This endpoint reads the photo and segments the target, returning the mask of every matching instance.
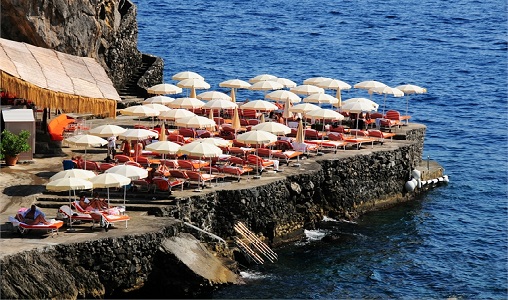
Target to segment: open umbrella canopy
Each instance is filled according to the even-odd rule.
[[[338,99],[330,95],[322,93],[315,93],[317,94],[313,94],[303,99],[303,102],[308,103],[327,104],[336,104],[338,103]]]
[[[296,94],[301,95],[310,95],[316,93],[324,93],[324,89],[313,85],[303,84],[305,85],[300,85],[290,89],[290,91]]]
[[[376,111],[378,108],[380,106],[376,103],[366,98],[350,98],[350,99],[343,101],[342,109],[343,111],[355,113],[368,112]]]
[[[116,125],[108,124],[107,125],[103,125],[92,128],[89,132],[89,134],[101,137],[106,137],[117,136],[126,131],[127,129],[124,128]]]
[[[142,140],[147,139],[153,137],[155,138],[158,137],[158,133],[150,130],[144,129],[128,129],[128,130],[121,134],[119,136],[120,139],[131,140]]]
[[[277,106],[270,102],[263,100],[254,100],[246,103],[240,106],[240,109],[251,109],[259,111],[271,111],[276,110],[279,108]]]
[[[300,97],[296,94],[290,91],[286,90],[277,90],[272,92],[271,92],[266,95],[265,98],[268,99],[275,101],[279,101],[284,102],[288,99],[293,103],[297,103],[301,102],[301,97]]]
[[[179,98],[175,99],[172,103],[168,104],[169,107],[174,108],[181,108],[192,109],[201,108],[205,103],[202,101],[196,98],[189,97],[185,97],[183,98]]]
[[[387,85],[378,81],[372,80],[368,80],[370,81],[363,81],[354,85],[354,88],[369,90],[373,88],[382,87],[388,86]]]
[[[219,84],[220,87],[227,87],[232,89],[231,92],[231,100],[232,102],[236,102],[235,89],[236,89],[240,88],[245,89],[251,86],[251,84],[245,81],[238,79],[230,79],[232,80],[227,80],[220,83]]]
[[[329,109],[320,109],[316,110],[310,111],[306,113],[306,117],[308,117],[321,120],[343,120],[344,116],[341,114],[333,110]]]
[[[169,111],[165,112],[163,112],[157,117],[160,119],[168,120],[173,121],[180,118],[195,116],[196,115],[192,112],[186,109],[178,108],[180,109],[173,109]]]
[[[255,130],[266,131],[276,135],[283,135],[287,134],[291,132],[291,128],[283,124],[276,122],[265,122],[256,125],[252,127],[252,130]]]
[[[285,78],[282,78],[278,77],[280,78],[272,79],[272,80],[281,84],[286,88],[290,88],[298,86],[297,85],[297,83],[289,79]]]
[[[161,104],[155,104],[157,103],[153,104],[144,104],[142,105],[153,109],[160,112],[158,113],[160,114],[162,112],[171,110],[170,109],[170,108],[166,106]]]
[[[199,139],[188,144],[181,146],[178,152],[179,154],[184,155],[196,156],[205,158],[213,157],[217,157],[222,154],[222,150],[218,147],[212,143],[200,141]]]
[[[404,85],[400,85],[396,87],[396,88],[400,90],[405,94],[407,95],[412,94],[421,94],[426,93],[426,89],[415,85],[410,84],[406,84]]]
[[[252,130],[241,134],[237,136],[237,140],[246,144],[255,145],[269,144],[274,142],[277,140],[277,136],[269,132],[261,130]]]
[[[68,177],[66,178],[62,178],[51,181],[50,182],[46,184],[46,189],[50,191],[69,191],[76,190],[91,189],[93,186],[92,182],[82,178]]]
[[[131,180],[135,180],[144,178],[148,177],[148,171],[145,169],[136,166],[128,165],[118,165],[113,167],[112,167],[105,171],[105,173],[114,173],[122,175],[131,179]]]
[[[178,144],[170,141],[157,141],[159,142],[152,143],[144,147],[148,150],[161,154],[176,154],[180,147],[182,147]]]
[[[226,147],[231,145],[232,141],[223,139],[221,138],[211,137],[209,138],[205,138],[197,140],[195,141],[200,141],[206,143],[210,143],[216,146],[221,147]]]
[[[190,117],[180,118],[175,121],[175,125],[179,127],[192,128],[198,129],[203,128],[214,128],[216,125],[215,121],[205,117],[201,116],[194,116]]]
[[[228,100],[211,100],[203,105],[202,108],[215,109],[233,109],[239,106],[235,103]]]
[[[164,96],[155,96],[145,99],[143,102],[143,104],[157,104],[166,105],[170,103],[176,99],[170,97]]]
[[[122,175],[115,173],[102,173],[88,180],[93,184],[94,189],[95,188],[100,188],[121,187],[127,185],[131,182],[131,179],[123,175]]]
[[[250,83],[256,83],[262,81],[266,81],[276,79],[277,77],[273,75],[267,74],[260,74],[262,75],[258,75],[250,79],[249,80]]]
[[[343,90],[347,90],[351,89],[352,86],[345,82],[337,79],[331,79],[327,80],[321,81],[315,84],[317,86],[326,89],[338,90],[337,89]]]
[[[316,86],[320,83],[324,81],[331,80],[332,80],[332,78],[324,77],[312,77],[304,80],[303,83],[305,85],[316,85]]]
[[[210,88],[210,84],[209,84],[202,79],[192,78],[188,78],[190,79],[185,79],[177,83],[177,86],[183,88],[190,88],[191,92],[190,97],[195,99],[196,95],[195,89],[208,89]]]
[[[50,177],[49,182],[54,181],[58,179],[66,178],[70,178],[70,177],[74,178],[89,179],[96,176],[96,175],[93,171],[81,169],[67,169],[69,170],[65,170],[61,171]]]
[[[384,86],[386,87],[379,87],[370,89],[369,92],[385,95],[391,95],[395,97],[400,97],[404,96],[404,94],[401,90],[396,88],[392,88],[388,86]]]
[[[320,107],[316,105],[309,103],[300,103],[302,104],[298,104],[290,108],[289,111],[296,113],[300,113],[305,114],[310,111],[320,109]]]
[[[269,80],[265,80],[267,81],[259,81],[252,84],[248,89],[253,90],[261,91],[276,90],[284,88],[284,85],[275,81]]]
[[[215,100],[224,100],[231,101],[231,97],[224,93],[216,91],[209,91],[198,94],[197,97],[198,99],[206,101]]]
[[[95,135],[86,134],[82,135],[78,135],[72,136],[64,140],[68,143],[72,145],[84,147],[95,147],[102,146],[108,143],[107,140]]]
[[[142,117],[150,117],[157,116],[161,113],[160,112],[146,105],[138,105],[134,106],[131,106],[127,108],[120,110],[121,115],[126,115]]]
[[[161,95],[172,94],[178,94],[182,92],[181,88],[172,84],[164,83],[160,84],[158,84],[151,87],[147,89],[147,92],[151,94]]]
[[[204,77],[200,75],[197,73],[190,71],[183,71],[173,75],[172,78],[174,80],[181,81],[187,79],[199,79],[204,80]]]

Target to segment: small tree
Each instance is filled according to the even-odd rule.
[[[30,150],[30,146],[28,140],[30,136],[30,132],[26,130],[22,130],[19,134],[15,134],[5,129],[1,135],[0,152],[3,159],[5,156],[9,156],[16,157],[19,153],[24,152]]]

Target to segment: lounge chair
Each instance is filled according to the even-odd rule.
[[[161,191],[165,191],[169,192],[170,195],[171,193],[171,188],[177,186],[181,185],[181,189],[183,192],[183,186],[185,182],[185,180],[181,180],[177,179],[173,180],[169,180],[165,178],[161,177],[154,177],[152,181],[152,183],[154,186],[154,192],[158,191],[157,190]]]
[[[272,160],[264,159],[258,156],[253,154],[249,154],[247,157],[247,163],[248,161],[249,165],[252,165],[257,168],[256,169],[261,171],[262,173],[266,167],[275,165],[275,162]]]
[[[104,172],[105,171],[109,169],[110,168],[115,166],[115,164],[109,163],[100,163],[99,167],[100,171]]]
[[[9,216],[9,222],[11,222],[12,226],[16,229],[22,234],[26,234],[27,233],[31,230],[44,230],[51,234],[52,238],[55,234],[58,234],[59,228],[63,227],[64,222],[63,221],[55,220],[50,220],[50,224],[41,224],[43,223],[29,225],[20,221],[14,217],[13,216]]]
[[[217,180],[217,176],[197,171],[186,171],[187,175],[188,176],[190,181],[196,181],[198,182],[198,186],[202,186],[204,187],[206,182],[208,181]]]
[[[219,169],[227,176],[231,176],[231,175],[239,181],[241,180],[241,175],[252,172],[253,168],[247,166],[239,165],[235,166],[227,165]]]
[[[345,141],[325,140],[320,139],[322,140],[306,140],[305,143],[310,144],[316,145],[318,146],[320,150],[330,150],[334,151],[335,154],[339,148],[343,148],[343,150],[345,150],[348,143]]]
[[[138,163],[145,167],[145,168],[150,166],[151,164],[151,160],[146,157],[142,156],[138,156],[133,159],[133,160]]]
[[[118,154],[114,156],[114,159],[118,161],[119,163],[123,163],[134,160],[130,157],[122,154]]]
[[[185,180],[189,180],[189,176],[187,175],[186,171],[182,170],[178,170],[174,169],[173,170],[169,170],[170,174],[171,177]]]
[[[59,212],[69,219],[69,224],[76,221],[92,222],[91,230],[94,230],[96,222],[101,227],[107,232],[112,225],[114,223],[122,221],[125,221],[125,226],[127,229],[127,223],[130,218],[128,215],[122,214],[109,214],[106,212],[100,212],[102,211],[86,213],[74,212],[68,205],[64,205],[59,208]]]
[[[138,191],[143,192],[150,192],[151,188],[151,186],[149,182],[147,180],[143,179],[138,179],[136,180],[132,180],[131,182],[133,187],[135,187]]]
[[[381,144],[384,143],[385,139],[390,139],[390,141],[394,139],[392,138],[397,134],[388,132],[383,132],[379,130],[368,130],[368,132],[369,136],[374,138],[378,140],[377,141],[381,143]]]

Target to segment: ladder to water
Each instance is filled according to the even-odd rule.
[[[278,258],[277,254],[272,250],[252,232],[241,222],[237,222],[234,226],[235,231],[241,235],[243,239],[235,237],[235,242],[242,251],[251,259],[258,264],[263,264],[265,260],[257,253],[259,252],[271,262],[275,262]]]

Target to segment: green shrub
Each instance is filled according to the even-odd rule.
[[[19,134],[15,134],[6,129],[1,133],[0,148],[0,154],[3,159],[6,155],[11,156],[16,156],[20,153],[30,150],[30,146],[28,140],[30,136],[30,132],[26,130],[22,130]]]

